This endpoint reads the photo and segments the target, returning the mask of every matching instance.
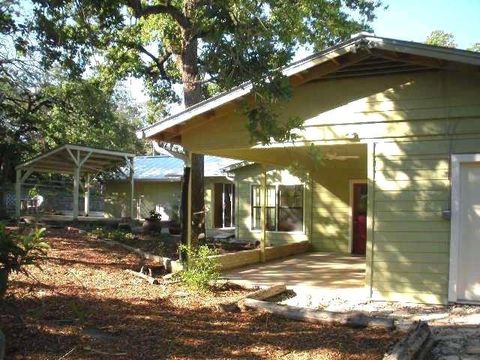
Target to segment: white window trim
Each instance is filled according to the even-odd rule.
[[[461,197],[460,180],[460,171],[462,163],[475,163],[480,162],[480,154],[455,154],[451,156],[451,221],[450,228],[451,232],[450,239],[450,254],[449,277],[448,301],[457,303],[458,299],[457,287],[458,279],[458,272],[459,252],[461,236],[460,219],[460,201]]]
[[[303,213],[302,230],[296,231],[289,231],[269,230],[265,231],[268,233],[283,234],[293,234],[291,235],[300,234],[306,234],[305,218],[306,212],[305,213],[306,197],[306,187],[304,183],[288,184],[276,183],[271,184],[267,184],[267,186],[275,186],[276,206],[275,204],[277,220],[278,220],[278,212],[279,208],[278,201],[278,186],[302,186],[303,190],[302,209]],[[263,231],[260,229],[253,229],[252,225],[253,221],[252,202],[252,190],[253,186],[259,186],[261,189],[261,184],[254,183],[250,183],[250,194],[249,192],[250,201],[249,205],[250,209],[250,214],[249,229],[251,233],[259,233]],[[276,221],[276,227],[278,230],[278,221]]]
[[[349,239],[348,245],[349,253],[352,254],[353,248],[353,222],[354,200],[354,185],[357,184],[368,184],[368,180],[366,179],[350,179],[349,182],[349,209],[350,207],[349,214],[349,234],[348,241]]]

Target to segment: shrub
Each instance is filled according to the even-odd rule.
[[[90,233],[89,234],[94,237],[102,239],[107,239],[122,242],[135,240],[135,235],[131,233],[125,232],[121,230],[112,230],[110,231],[100,227],[90,231]]]
[[[218,268],[218,261],[210,256],[217,254],[207,246],[203,245],[195,249],[191,248],[181,244],[179,250],[186,253],[188,260],[184,270],[179,275],[183,283],[188,287],[195,290],[204,290],[208,289],[209,285],[217,281],[220,275]]]
[[[46,255],[49,245],[43,240],[45,232],[44,228],[32,230],[28,235],[16,235],[6,231],[5,226],[0,224],[0,300],[5,295],[7,288],[9,275],[14,272],[21,272],[28,275],[26,265],[34,265],[38,267],[41,259]]]

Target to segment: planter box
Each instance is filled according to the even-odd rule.
[[[285,245],[271,247],[267,247],[265,254],[266,261],[269,261],[303,253],[307,252],[311,250],[311,243],[308,241],[299,242]]]
[[[219,255],[211,256],[218,261],[220,270],[227,270],[253,264],[259,263],[261,260],[261,253],[259,249],[255,249],[251,250],[245,250],[237,252]]]
[[[245,250],[237,252],[212,256],[218,261],[220,270],[224,271],[249,265],[256,264],[261,262],[261,253],[260,249],[255,249],[251,250]],[[311,243],[306,241],[296,243],[271,247],[267,247],[265,250],[265,257],[266,261],[269,261],[307,252],[311,250]]]

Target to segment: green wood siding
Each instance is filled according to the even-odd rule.
[[[467,153],[480,152],[480,138],[478,134],[472,134],[473,139],[465,139],[454,137],[450,140],[434,140],[394,142],[384,142],[375,144],[375,230],[374,234],[373,279],[374,295],[383,298],[399,299],[404,298],[409,294],[419,301],[443,303],[447,302],[449,258],[450,222],[442,219],[441,210],[450,208],[450,184],[448,170],[449,153]],[[480,112],[478,120],[470,120],[480,124]]]
[[[334,168],[330,166],[333,164],[327,164],[319,169],[312,175],[313,181],[313,197],[312,202],[313,206],[312,215],[312,244],[314,249],[318,251],[323,251],[345,253],[349,253],[351,217],[350,190],[350,184],[351,180],[365,180],[367,176],[366,172],[367,170],[365,161],[353,162],[349,168]]]
[[[181,184],[178,182],[141,182],[139,181],[135,183],[135,201],[140,198],[141,218],[149,217],[149,211],[153,209],[159,204],[165,208],[167,215],[171,216],[171,209],[174,205],[179,206],[181,197]],[[128,199],[129,194],[130,184],[126,182],[117,182],[111,181],[106,183],[105,199],[106,197],[106,207],[105,211],[108,216],[116,217],[120,217],[122,207],[126,204],[125,199]]]

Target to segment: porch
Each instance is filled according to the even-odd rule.
[[[328,303],[332,299],[346,298],[359,301],[367,300],[367,290],[365,284],[365,274],[366,268],[365,257],[319,252],[311,252],[287,258],[224,272],[224,277],[235,282],[249,286],[268,286],[280,283],[285,283],[288,289],[293,291],[298,305],[313,307],[317,305]]]

